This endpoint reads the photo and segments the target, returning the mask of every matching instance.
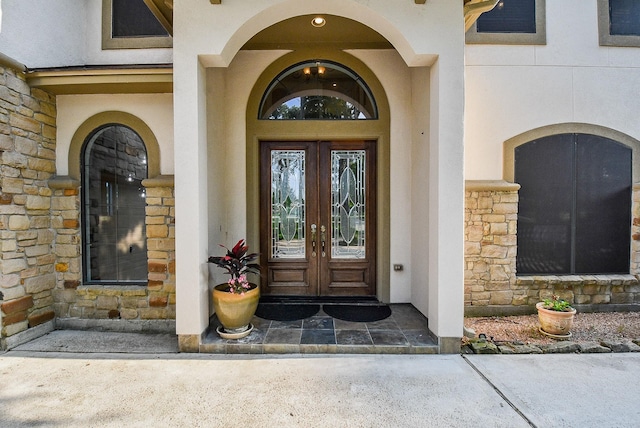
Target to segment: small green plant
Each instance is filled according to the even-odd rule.
[[[573,311],[573,308],[569,302],[563,299],[556,295],[553,295],[551,299],[548,298],[543,301],[544,305],[543,306],[544,309],[563,312],[569,312]]]

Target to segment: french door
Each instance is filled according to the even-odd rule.
[[[261,215],[260,234],[263,281],[262,294],[313,296],[360,296],[375,295],[375,255],[376,245],[375,226],[376,202],[375,141],[315,141],[311,142],[261,142],[260,168],[261,172],[260,199]]]

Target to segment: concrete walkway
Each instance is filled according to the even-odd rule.
[[[0,355],[0,427],[396,427],[634,427],[640,424],[640,353],[533,355],[329,355],[243,356],[175,353],[171,336],[145,337],[99,333],[104,341],[66,337],[68,347],[54,351],[55,347],[65,343],[63,336],[49,336],[47,346],[38,339]],[[146,339],[155,345],[151,353],[126,353],[119,350],[141,345]],[[108,342],[112,347],[110,353],[98,352]],[[80,343],[85,343],[85,350],[74,349]]]

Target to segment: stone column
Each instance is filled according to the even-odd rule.
[[[0,245],[2,264],[1,269],[0,288],[3,298],[0,308],[2,312],[0,330],[5,338],[54,319],[52,290],[55,285],[54,263],[55,257],[51,250],[54,235],[50,222],[51,192],[46,182],[55,172],[56,103],[55,97],[41,90],[29,88],[22,71],[16,71],[0,60]]]
[[[465,304],[467,314],[471,306],[492,306],[527,305],[527,290],[515,288],[516,281],[517,225],[518,195],[519,185],[503,181],[467,181],[465,193]]]
[[[55,308],[57,317],[78,317],[82,316],[81,310],[73,306],[76,300],[76,290],[81,284],[82,279],[81,268],[81,242],[79,181],[66,176],[60,176],[49,180],[49,186],[53,193],[52,197],[51,218],[52,227],[55,233],[54,244],[54,253],[56,257],[55,269],[56,275],[56,289],[54,290]]]
[[[146,190],[146,223],[148,266],[148,310],[142,311],[141,316],[148,319],[157,318],[168,318],[175,319],[175,293],[176,289],[175,272],[175,211],[174,176],[159,176],[152,179],[147,179],[142,182]]]

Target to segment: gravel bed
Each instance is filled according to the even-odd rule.
[[[640,340],[640,312],[610,312],[608,313],[576,313],[571,331],[572,335],[569,340],[576,343],[586,343],[591,342]],[[465,327],[474,330],[477,336],[484,333],[487,338],[495,342],[519,342],[529,345],[545,345],[559,342],[543,334],[538,331],[539,325],[537,314],[520,316],[465,318]]]

